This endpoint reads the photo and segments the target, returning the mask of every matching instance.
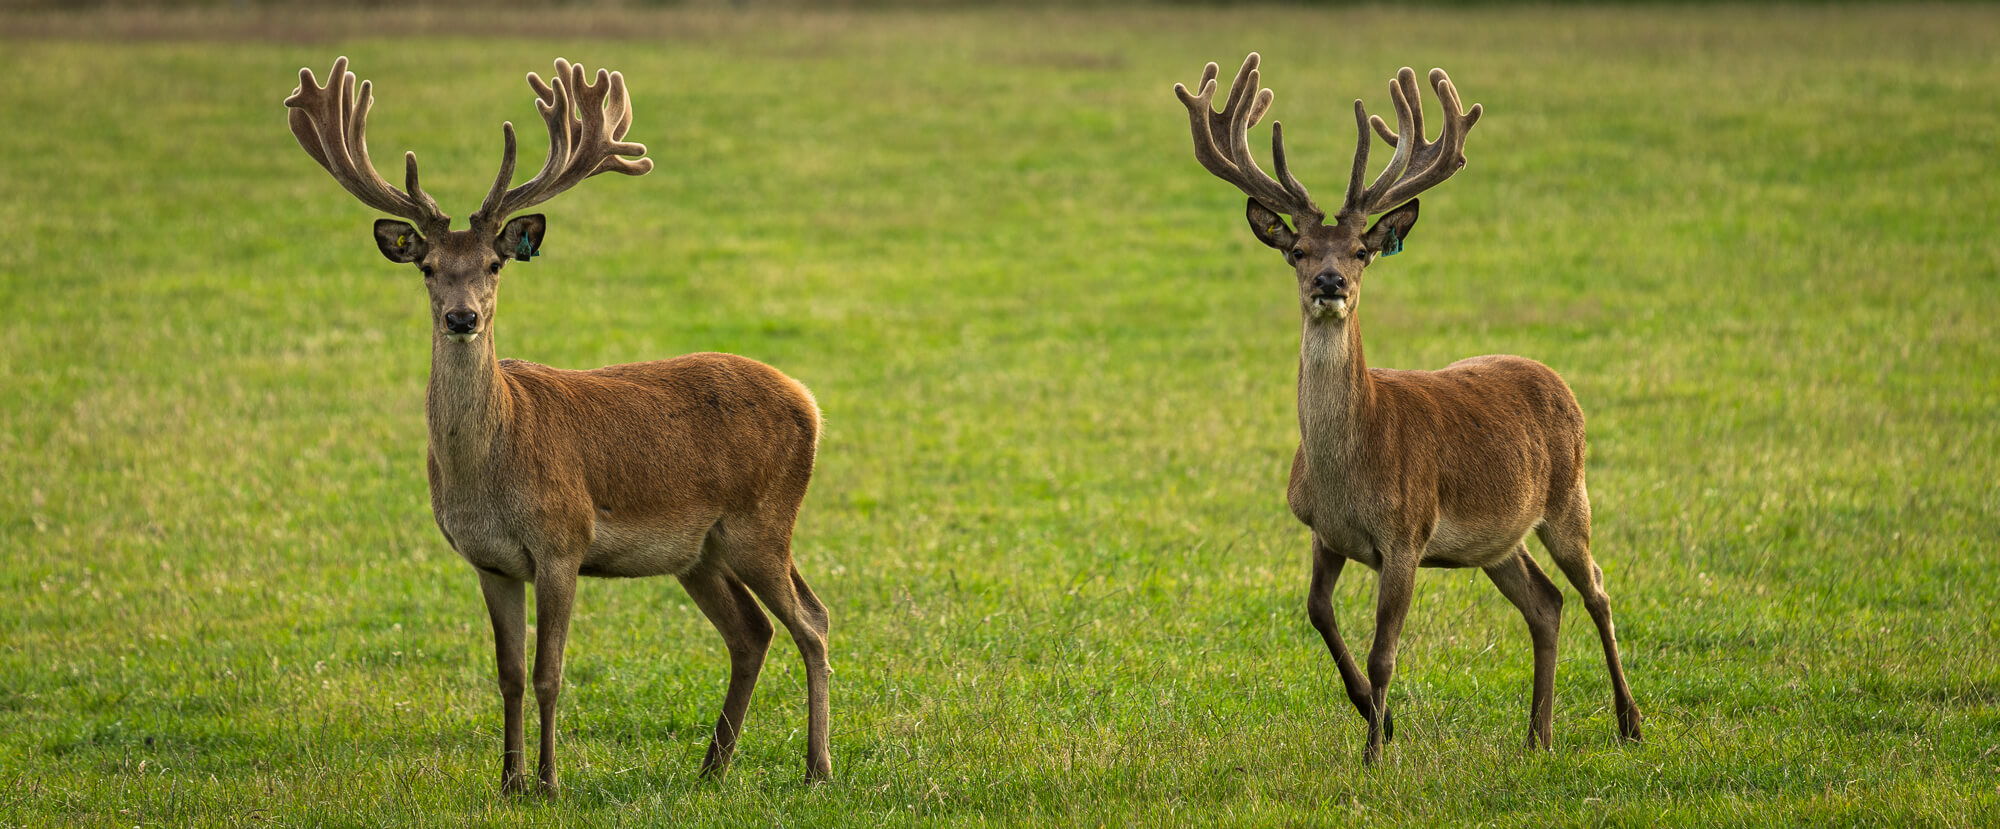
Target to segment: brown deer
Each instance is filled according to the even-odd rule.
[[[532,180],[511,188],[517,146],[511,122],[503,125],[505,149],[499,175],[466,230],[450,230],[450,220],[420,187],[414,153],[406,154],[406,189],[398,192],[375,171],[364,144],[371,85],[356,82],[344,56],[335,62],[326,88],[306,68],[287,103],[292,131],[305,151],[362,203],[412,222],[378,219],[373,234],[382,254],[395,263],[415,263],[424,276],[432,312],[432,368],[427,398],[428,474],[434,518],[448,543],[476,569],[493,628],[505,720],[502,786],[508,792],[524,790],[525,582],[535,584],[537,637],[533,684],[539,714],[538,779],[544,792],[556,790],[556,708],[577,578],[674,575],[721,634],[731,659],[730,682],[701,771],[717,778],[726,772],[774,630],[758,599],[787,627],[805,662],[809,711],[806,776],[817,781],[830,776],[828,614],[793,564],[789,542],[814,466],[821,421],[815,400],[804,386],[763,363],[733,355],[708,353],[576,372],[497,358],[492,330],[500,270],[509,259],[526,261],[539,251],[546,225],[542,214],[509,217],[602,172],[642,175],[653,167],[642,144],[622,141],[632,119],[623,76],[600,69],[587,85],[583,68],[557,58],[550,83],[528,74],[552,142],[546,163]]]
[[[1583,413],[1567,385],[1552,369],[1524,357],[1496,355],[1470,358],[1436,371],[1369,369],[1364,362],[1358,315],[1363,271],[1380,256],[1399,253],[1419,214],[1415,196],[1447,179],[1464,165],[1463,142],[1483,110],[1464,111],[1452,82],[1437,68],[1429,76],[1444,111],[1439,139],[1425,140],[1417,77],[1406,66],[1389,85],[1399,124],[1394,133],[1355,100],[1358,142],[1343,204],[1330,224],[1288,167],[1279,123],[1271,126],[1276,179],[1261,170],[1249,151],[1248,130],[1268,111],[1274,93],[1258,87],[1260,55],[1252,52],[1241,65],[1221,113],[1212,107],[1219,67],[1209,62],[1196,95],[1177,83],[1175,91],[1189,112],[1195,156],[1205,169],[1248,194],[1247,219],[1256,238],[1283,253],[1297,278],[1303,332],[1297,395],[1301,439],[1291,470],[1287,503],[1312,532],[1312,568],[1307,614],[1335,659],[1349,698],[1369,725],[1364,761],[1374,763],[1394,731],[1386,696],[1418,567],[1480,567],[1525,617],[1534,647],[1534,681],[1528,735],[1530,745],[1551,745],[1553,680],[1562,594],[1528,554],[1523,540],[1534,531],[1582,597],[1602,640],[1622,739],[1640,740],[1640,716],[1623,674],[1602,574],[1590,556],[1590,507],[1584,481],[1585,437]],[[1330,596],[1348,559],[1377,570],[1376,628],[1365,677],[1340,638]],[[1371,127],[1396,149],[1386,168],[1364,189]],[[1369,216],[1386,213],[1370,228]]]

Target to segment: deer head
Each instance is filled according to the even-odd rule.
[[[395,263],[413,263],[422,271],[430,294],[435,334],[457,343],[472,342],[490,324],[496,305],[498,274],[508,260],[527,261],[539,252],[546,226],[544,215],[508,216],[548,199],[603,171],[642,176],[653,167],[643,144],[622,141],[633,116],[622,74],[599,69],[594,84],[585,84],[583,68],[558,58],[549,84],[530,72],[527,78],[538,97],[537,107],[548,127],[551,146],[546,162],[534,179],[511,189],[517,143],[511,122],[503,123],[505,149],[499,175],[466,230],[450,230],[450,218],[420,186],[415,154],[406,152],[406,188],[400,192],[383,179],[369,160],[365,139],[366,119],[373,102],[370,81],[357,82],[345,56],[335,60],[326,88],[318,85],[310,69],[301,69],[299,86],[286,101],[291,129],[302,147],[362,203],[406,220],[380,219],[374,225],[374,239],[384,256]]]
[[[1258,88],[1260,55],[1251,52],[1237,73],[1221,113],[1212,108],[1219,66],[1208,63],[1196,95],[1177,83],[1174,91],[1188,109],[1196,159],[1215,176],[1235,185],[1249,197],[1245,216],[1258,240],[1282,252],[1297,276],[1301,306],[1310,320],[1345,321],[1358,307],[1362,273],[1377,257],[1399,253],[1418,217],[1418,194],[1441,183],[1466,164],[1462,149],[1466,136],[1483,111],[1479,104],[1463,111],[1458,93],[1443,70],[1434,68],[1428,76],[1443,108],[1444,127],[1437,141],[1425,141],[1422,107],[1414,71],[1405,66],[1389,84],[1399,126],[1391,133],[1381,118],[1368,115],[1361,100],[1353,102],[1359,135],[1346,195],[1332,225],[1289,170],[1279,122],[1272,125],[1272,152],[1278,177],[1265,174],[1250,155],[1247,132],[1268,110],[1274,97],[1271,90]],[[1367,188],[1362,187],[1369,152],[1371,128],[1396,150],[1388,165]],[[1372,227],[1366,226],[1370,215],[1385,214]],[[1293,218],[1289,226],[1279,214]]]

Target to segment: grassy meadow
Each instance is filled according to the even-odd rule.
[[[0,479],[0,826],[367,825],[1978,825],[2000,816],[2000,247],[1993,239],[2000,151],[2000,10],[1991,7],[1250,8],[1217,9],[557,12],[535,7],[466,23],[443,11],[0,15]],[[523,76],[559,56],[625,72],[654,173],[596,178],[550,203],[546,255],[505,272],[497,330],[500,354],[573,369],[719,349],[771,362],[815,390],[828,427],[794,550],[833,614],[835,782],[805,786],[803,671],[787,637],[775,641],[732,774],[718,785],[695,774],[729,669],[720,639],[672,579],[584,582],[569,647],[558,801],[499,796],[500,704],[477,580],[436,531],[423,478],[428,309],[419,275],[375,252],[366,209],[298,149],[281,105],[303,65],[324,72],[343,53],[377,86],[369,146],[392,181],[403,149],[418,151],[427,188],[462,224],[497,169],[502,119],[520,126],[530,171],[546,147]],[[1390,696],[1399,727],[1380,767],[1360,765],[1364,732],[1304,611],[1308,534],[1285,510],[1299,329],[1290,270],[1246,231],[1240,194],[1196,165],[1174,85],[1260,50],[1297,170],[1322,204],[1337,203],[1353,147],[1352,98],[1388,115],[1386,81],[1398,66],[1444,66],[1486,115],[1469,137],[1469,168],[1429,195],[1406,253],[1372,267],[1362,311],[1371,366],[1432,369],[1476,353],[1528,354],[1563,372],[1589,415],[1596,540],[1648,741],[1619,745],[1596,635],[1569,585],[1552,753],[1524,752],[1531,659],[1522,619],[1477,571],[1422,573]],[[1352,566],[1337,595],[1349,645],[1368,647],[1374,575]]]

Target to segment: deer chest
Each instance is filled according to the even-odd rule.
[[[1367,512],[1365,503],[1354,497],[1354,488],[1336,474],[1314,471],[1308,466],[1295,471],[1288,499],[1293,513],[1310,527],[1317,542],[1343,557],[1372,568],[1380,567],[1379,541],[1381,532]],[[1298,462],[1306,464],[1302,454]]]
[[[1379,569],[1381,560],[1376,531],[1351,513],[1338,510],[1320,509],[1315,515],[1311,525],[1314,536],[1319,542],[1342,557],[1373,569]]]
[[[445,491],[434,483],[432,493],[434,518],[447,540],[459,555],[478,569],[522,580],[533,580],[536,566],[524,540],[513,528],[497,498],[488,493],[473,491]]]

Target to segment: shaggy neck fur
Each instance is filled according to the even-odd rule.
[[[470,343],[453,342],[441,334],[434,334],[432,368],[427,397],[426,410],[431,450],[443,476],[449,480],[470,480],[492,463],[494,450],[504,437],[503,431],[512,410],[505,377],[499,370],[494,336],[490,328]]]
[[[1364,360],[1358,317],[1351,312],[1344,320],[1315,319],[1308,311],[1304,315],[1297,402],[1302,437],[1308,456],[1337,465],[1353,456],[1360,441],[1364,415],[1374,398],[1374,388]]]

